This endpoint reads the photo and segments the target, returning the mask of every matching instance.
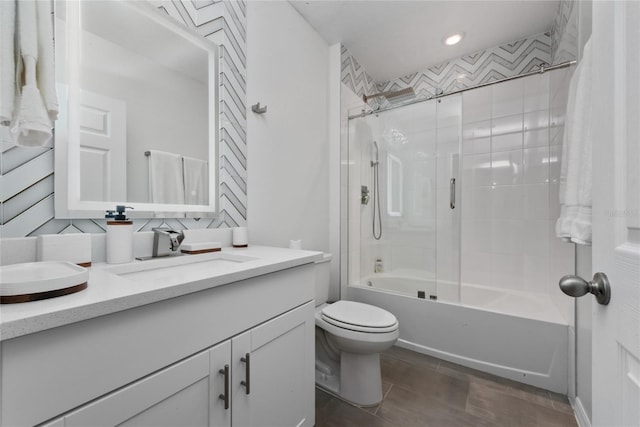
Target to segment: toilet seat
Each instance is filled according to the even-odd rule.
[[[366,304],[350,301],[341,300],[326,306],[321,311],[321,318],[326,322],[339,328],[360,332],[369,333],[385,333],[392,332],[398,329],[398,322],[394,315],[383,309]]]

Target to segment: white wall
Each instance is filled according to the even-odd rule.
[[[563,70],[529,77],[470,91],[463,93],[463,193],[461,282],[548,294],[568,323],[573,317],[572,302],[558,291],[557,282],[558,278],[573,271],[573,246],[562,242],[555,237],[555,223],[559,213],[558,198],[561,148],[557,137],[564,115],[564,104],[549,104],[549,80],[562,75]]]
[[[342,169],[341,159],[343,146],[341,142],[342,128],[342,95],[341,72],[341,44],[337,43],[329,47],[329,76],[328,80],[329,88],[329,202],[330,209],[329,214],[329,228],[330,252],[334,255],[331,264],[329,301],[336,301],[340,299],[340,277],[343,260],[341,249],[346,242],[343,231],[342,224],[342,218],[346,218],[346,208],[343,212],[342,196],[343,198]]]
[[[328,251],[330,246],[329,211],[329,131],[328,126],[329,104],[329,46],[287,1],[256,2],[250,0],[247,4],[247,104],[250,106],[258,102],[268,107],[267,114],[257,115],[248,108],[247,116],[248,166],[247,182],[248,188],[248,221],[250,243],[287,247],[290,239],[301,239],[303,249]]]

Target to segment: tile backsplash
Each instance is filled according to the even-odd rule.
[[[0,265],[6,265],[20,263],[48,260],[41,257],[38,252],[38,237],[33,236],[29,237],[7,238],[0,239]],[[232,233],[232,228],[218,228],[198,231],[198,241],[213,241],[220,242],[222,247],[231,247]],[[88,260],[93,263],[106,262],[106,233],[93,233],[89,235],[91,240],[90,245],[91,256]],[[134,257],[146,257],[151,256],[153,244],[153,232],[149,231],[134,233]],[[65,245],[73,245],[77,240],[61,235],[47,235],[47,240],[55,245],[58,250],[65,252]],[[185,232],[185,241],[188,242],[194,236],[189,236],[189,232]]]

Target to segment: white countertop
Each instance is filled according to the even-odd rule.
[[[94,264],[91,268],[87,289],[74,294],[45,300],[14,304],[3,304],[0,308],[0,340],[5,340],[121,311],[203,290],[310,263],[322,258],[323,253],[319,252],[270,247],[252,246],[246,248],[223,248],[221,252],[138,261],[128,264]],[[141,275],[153,280],[140,280],[140,273],[125,274],[130,270],[134,270],[144,265],[146,272]],[[218,258],[226,255],[231,259],[235,256],[243,262],[223,261]],[[154,278],[156,268],[163,271]],[[171,274],[173,269],[170,265],[175,265],[175,274]]]

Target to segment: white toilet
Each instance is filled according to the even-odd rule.
[[[391,347],[399,336],[399,325],[394,315],[385,310],[371,305],[350,301],[341,300],[331,304],[327,304],[330,280],[330,254],[325,254],[321,261],[316,262],[315,304],[316,308],[316,384],[348,401],[361,406],[374,406],[382,400],[382,389],[379,353]]]

